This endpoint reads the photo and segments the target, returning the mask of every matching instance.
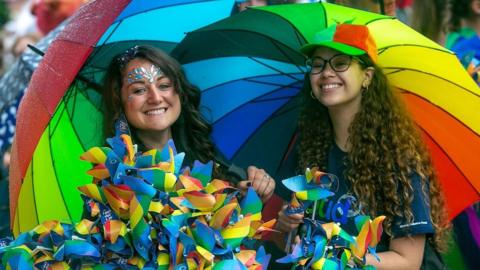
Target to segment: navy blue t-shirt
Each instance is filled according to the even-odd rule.
[[[354,223],[354,216],[368,214],[366,206],[360,205],[358,201],[353,194],[348,180],[345,178],[344,173],[346,166],[344,161],[347,154],[334,144],[328,154],[327,172],[338,176],[338,183],[331,188],[335,195],[317,205],[317,218],[328,222],[332,221],[340,223],[342,228],[352,235],[357,235],[358,233]],[[407,235],[428,234],[433,234],[434,230],[430,216],[430,209],[428,199],[423,195],[420,178],[417,174],[413,174],[410,178],[413,190],[413,198],[412,205],[413,221],[409,222],[403,217],[398,216],[394,218],[392,225],[392,230],[393,238],[399,238]],[[376,250],[381,251],[388,248],[388,236],[383,234],[381,243]]]

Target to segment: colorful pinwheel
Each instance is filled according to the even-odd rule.
[[[315,214],[310,218],[304,218],[304,224],[300,231],[300,242],[294,246],[292,252],[288,252],[293,234],[297,235],[297,231],[289,234],[286,247],[287,255],[277,260],[280,263],[294,263],[295,266],[299,266],[303,269],[317,269],[321,270],[340,269],[374,269],[373,267],[365,264],[365,257],[367,253],[371,253],[378,259],[376,252],[376,247],[380,240],[383,230],[381,225],[386,216],[381,216],[376,218],[372,221],[369,216],[358,216],[354,218],[358,233],[354,238],[338,224],[333,222],[325,223],[315,219]],[[282,181],[287,188],[294,192],[292,195],[292,200],[284,212],[289,215],[301,213],[313,203],[314,213],[318,201],[322,201],[334,194],[330,189],[338,180],[335,175],[324,173],[315,168],[311,170],[307,168],[305,174],[286,179]]]
[[[56,221],[46,221],[31,230],[20,235],[15,240],[9,239],[0,240],[0,269],[58,269],[80,268],[85,269],[219,269],[230,267],[236,269],[266,269],[270,258],[256,241],[266,231],[271,231],[275,220],[264,223],[261,215],[262,201],[251,187],[244,197],[226,181],[211,178],[213,162],[205,163],[195,162],[193,168],[181,168],[185,153],[177,153],[173,142],[169,141],[162,151],[153,150],[142,153],[137,153],[129,135],[123,134],[107,140],[109,147],[93,147],[82,155],[82,159],[95,165],[88,173],[94,178],[92,183],[79,187],[84,203],[83,219],[74,226]]]

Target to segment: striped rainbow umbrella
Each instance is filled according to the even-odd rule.
[[[90,177],[85,173],[91,166],[85,162],[80,161],[79,157],[86,149],[105,143],[101,137],[102,124],[100,84],[106,68],[113,56],[136,44],[154,45],[169,53],[183,37],[188,32],[230,15],[234,4],[234,0],[170,0],[158,1],[136,0],[98,0],[91,2],[80,9],[65,28],[52,43],[34,74],[18,111],[16,136],[12,151],[12,160],[10,177],[11,191],[11,214],[14,221],[13,233],[29,230],[41,222],[52,219],[64,222],[75,222],[80,219],[82,212],[82,201],[77,187],[90,182]]]
[[[450,217],[454,217],[466,207],[480,199],[480,89],[464,69],[453,53],[410,28],[395,18],[327,3],[306,3],[253,8],[188,34],[172,53],[183,63],[193,82],[200,85],[204,94],[202,100],[213,123],[215,141],[221,152],[235,164],[256,164],[278,177],[284,167],[284,157],[288,155],[296,139],[296,119],[300,100],[298,94],[302,84],[305,58],[299,53],[299,48],[310,40],[316,32],[338,22],[350,21],[356,24],[364,24],[368,26],[376,41],[378,48],[378,62],[392,83],[401,93],[428,145],[445,194]]]

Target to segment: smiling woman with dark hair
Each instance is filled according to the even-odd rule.
[[[130,128],[133,141],[138,146],[139,152],[154,148],[162,149],[169,139],[173,139],[178,151],[186,153],[184,165],[190,165],[195,159],[205,163],[216,158],[214,146],[209,137],[212,129],[210,124],[202,117],[199,110],[201,94],[199,89],[191,84],[187,79],[181,66],[176,60],[158,49],[147,46],[136,46],[115,57],[109,66],[105,78],[103,97],[104,103],[104,121],[105,125],[104,138],[114,136],[114,122],[124,114]],[[230,179],[236,176],[230,169],[231,165],[223,166],[215,166],[214,177],[221,178],[227,177],[231,180],[238,183],[237,187],[241,190],[245,190],[250,184],[255,189],[260,197],[264,202],[272,196],[275,186],[275,181],[262,169],[250,165],[247,171],[247,179],[243,179],[237,174],[236,179]]]

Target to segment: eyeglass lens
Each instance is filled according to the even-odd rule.
[[[333,70],[337,72],[341,72],[347,70],[349,67],[351,63],[352,57],[348,55],[342,54],[339,54],[335,55],[329,59],[324,59],[320,57],[315,57],[308,59],[306,63],[310,71],[310,73],[315,74],[321,73],[325,68],[327,64],[328,63]]]

